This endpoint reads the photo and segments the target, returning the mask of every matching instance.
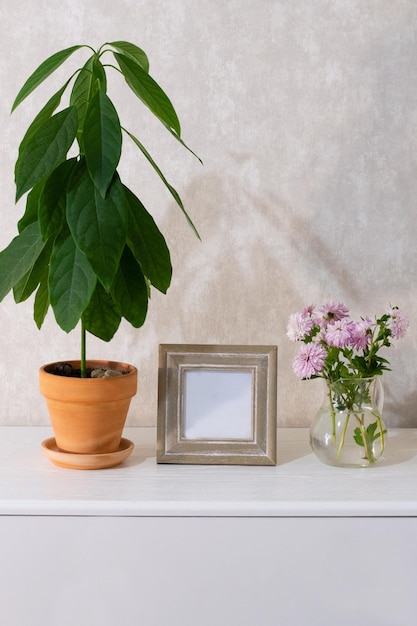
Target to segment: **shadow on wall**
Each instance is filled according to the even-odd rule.
[[[169,231],[169,238],[183,240],[182,245],[175,245],[173,296],[180,298],[182,315],[178,316],[176,332],[183,342],[244,343],[278,343],[280,352],[280,387],[283,392],[282,414],[292,416],[307,415],[311,410],[308,383],[303,383],[304,406],[299,407],[300,398],[290,399],[288,390],[293,388],[291,365],[295,347],[286,340],[285,334],[288,315],[302,306],[331,299],[341,299],[364,316],[382,312],[376,306],[387,306],[393,302],[405,307],[407,302],[394,302],[393,298],[409,299],[411,278],[408,268],[414,261],[414,247],[403,239],[404,251],[394,266],[390,257],[392,229],[383,233],[384,239],[372,237],[372,218],[368,228],[356,228],[359,218],[354,206],[350,211],[351,228],[339,239],[337,213],[319,209],[316,198],[311,199],[313,208],[303,206],[294,208],[274,194],[264,190],[257,196],[244,188],[238,178],[222,177],[212,174],[194,182],[186,192],[186,204],[202,236],[202,243],[194,241],[189,245],[190,235],[175,222]],[[414,426],[415,418],[411,405],[398,402],[407,389],[413,388],[415,382],[393,371],[388,384],[395,389],[396,403],[386,405],[398,425]],[[305,206],[315,190],[306,185]],[[411,237],[414,225],[410,216],[409,228],[405,228],[407,238]],[[325,190],[321,195],[327,203]]]
[[[312,59],[304,59],[300,72],[287,73],[284,88],[274,104],[276,126],[266,147],[271,152],[271,142],[279,137],[279,147],[267,160],[256,143],[254,154],[230,153],[220,174],[207,171],[190,185],[182,198],[201,234],[203,243],[196,242],[180,221],[169,220],[166,239],[172,239],[174,278],[169,297],[182,309],[176,320],[175,334],[183,342],[279,343],[280,414],[286,425],[307,425],[316,407],[311,404],[309,383],[295,387],[291,366],[294,351],[284,335],[289,314],[307,305],[332,299],[343,300],[355,316],[381,314],[390,303],[400,306],[417,323],[415,298],[417,275],[417,223],[414,206],[417,193],[417,149],[414,130],[416,113],[411,111],[417,87],[417,75],[409,70],[417,52],[417,37],[406,18],[416,14],[410,5],[410,14],[393,12],[392,20],[385,20],[386,28],[369,28],[352,58],[351,47],[323,48],[315,66]],[[415,347],[410,339],[401,370],[397,369],[398,357],[391,352],[393,371],[387,379],[387,425],[415,426],[416,418],[411,399],[417,394],[414,371]],[[251,161],[259,172],[259,183],[246,177],[245,164]],[[163,324],[172,326],[172,311],[165,307]],[[268,171],[262,172],[262,163],[268,163]],[[305,74],[311,61],[311,75]]]

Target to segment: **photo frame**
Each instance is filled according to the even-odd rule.
[[[159,348],[157,442],[157,463],[164,463],[270,465],[276,465],[276,444],[277,346],[253,346],[161,344]]]

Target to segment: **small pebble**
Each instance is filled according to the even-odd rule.
[[[68,363],[60,363],[56,365],[54,373],[64,376],[71,376],[73,372],[73,367]]]
[[[107,369],[104,373],[104,377],[109,377],[107,378],[122,376],[122,372],[118,371],[119,370]]]
[[[92,370],[91,374],[91,378],[101,378],[105,376],[105,370],[101,368],[97,368],[97,369]]]
[[[96,368],[92,370],[88,369],[88,377],[93,378],[106,378],[122,376],[128,373],[128,372],[112,369],[108,369],[101,367],[103,368]],[[79,369],[73,368],[70,364],[66,363],[61,363],[56,365],[54,369],[51,373],[62,376],[73,377],[80,377],[81,373]]]

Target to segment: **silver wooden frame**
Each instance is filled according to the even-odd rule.
[[[176,344],[160,344],[159,349],[157,442],[157,463],[269,465],[276,465],[277,359],[277,346],[198,345]],[[219,373],[240,372],[250,373],[250,395],[248,411],[250,411],[250,434],[246,437],[227,437],[217,436],[189,438],[185,436],[184,415],[186,388],[185,381],[188,372],[215,372]],[[248,380],[247,376],[241,379]]]

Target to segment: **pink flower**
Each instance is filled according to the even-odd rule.
[[[315,343],[308,343],[301,346],[293,362],[293,370],[296,376],[301,379],[308,379],[320,373],[324,366],[326,357],[326,350],[322,345]]]
[[[352,345],[355,349],[360,350],[365,348],[369,342],[371,338],[371,331],[373,323],[369,318],[365,318],[359,322],[353,322],[352,326],[351,335],[351,339]]]
[[[333,301],[327,303],[319,309],[322,314],[324,319],[330,322],[333,321],[337,321],[342,319],[348,316],[349,312],[348,308],[342,303],[338,303]]]
[[[344,318],[328,325],[326,329],[325,338],[326,341],[329,346],[334,346],[338,348],[342,348],[351,344],[352,337],[353,323],[350,319]]]
[[[295,313],[290,315],[287,328],[287,336],[290,340],[295,342],[304,340],[311,332],[314,325],[313,319],[307,314],[303,311],[302,313]]]
[[[304,308],[302,312],[302,315],[307,316],[312,316],[314,312],[314,305],[309,305],[309,306]]]
[[[387,312],[390,317],[387,322],[387,326],[391,331],[392,338],[399,339],[404,337],[409,326],[409,321],[401,311],[396,307],[391,307]]]

